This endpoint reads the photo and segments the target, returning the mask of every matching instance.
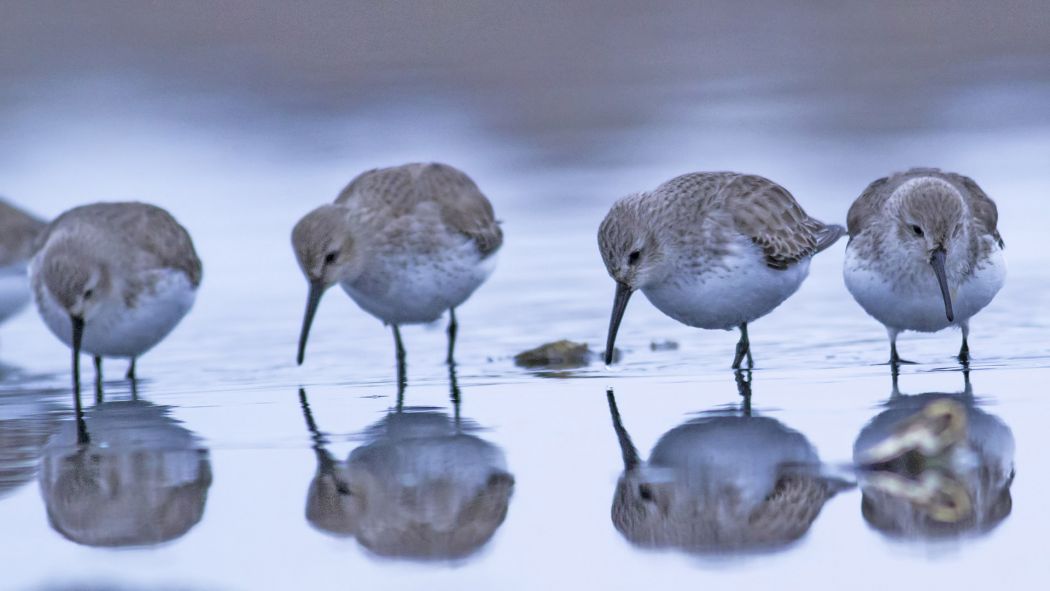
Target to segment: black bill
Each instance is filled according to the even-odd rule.
[[[931,256],[930,263],[937,277],[944,301],[946,317],[949,322],[954,321],[954,316],[950,292],[947,280],[945,268],[946,251],[942,248],[935,249]]]
[[[605,354],[605,364],[610,365],[613,360],[615,339],[626,307],[633,291],[626,283],[617,282],[617,285],[607,339],[607,344]]]
[[[71,316],[72,330],[72,371],[73,383],[75,392],[79,393],[80,385],[79,361],[84,329],[84,321],[82,317],[75,316]]]
[[[309,333],[318,306],[326,287],[319,281],[312,281],[309,285],[308,297],[299,340],[297,358],[297,364],[300,365],[304,362],[305,349]]]

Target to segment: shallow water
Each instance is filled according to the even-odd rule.
[[[1041,548],[1050,520],[1041,500],[1050,483],[1044,460],[1050,410],[1040,381],[1050,377],[1044,197],[1050,193],[1050,76],[1044,12],[1019,4],[991,15],[974,8],[944,17],[906,8],[817,18],[806,10],[780,19],[784,37],[755,48],[742,41],[767,30],[745,18],[727,27],[703,24],[710,46],[688,33],[671,11],[645,20],[621,39],[610,33],[638,18],[631,8],[591,12],[567,8],[516,15],[520,28],[481,8],[455,18],[443,13],[364,11],[345,37],[328,29],[337,7],[318,8],[292,18],[278,9],[207,15],[173,10],[159,25],[148,12],[97,8],[109,21],[59,9],[4,9],[0,69],[15,83],[0,89],[0,192],[45,217],[92,199],[140,198],[165,206],[192,232],[206,271],[196,308],[168,339],[140,361],[136,402],[118,361],[107,361],[104,403],[85,391],[87,447],[77,446],[66,351],[29,309],[0,330],[0,589],[506,588],[768,586],[883,588],[932,586],[1042,588],[1050,578]],[[761,173],[787,186],[814,216],[841,223],[850,202],[871,179],[914,164],[935,165],[973,175],[999,203],[1010,271],[1007,287],[973,323],[970,384],[954,359],[959,333],[902,336],[901,353],[920,363],[904,367],[894,399],[885,334],[851,299],[840,280],[843,242],[817,258],[799,294],[752,327],[751,419],[745,419],[740,383],[729,367],[736,334],[689,329],[662,316],[640,296],[631,301],[618,340],[622,362],[555,372],[515,368],[512,355],[545,342],[568,337],[601,349],[614,290],[597,253],[595,230],[611,200],[689,170],[730,168]],[[358,170],[410,160],[443,160],[467,170],[493,202],[507,237],[495,274],[462,309],[454,374],[443,364],[444,324],[405,328],[409,385],[398,394],[390,332],[334,289],[322,302],[303,367],[294,366],[294,348],[306,291],[288,242],[296,218],[334,195]],[[868,502],[852,463],[855,443],[916,393],[951,393],[965,408],[987,485],[973,496],[980,519],[952,535],[886,533],[899,504]],[[768,493],[772,465],[804,463],[799,482],[827,483],[800,530],[754,538],[731,507],[722,512],[721,537],[675,534],[675,495],[698,494],[691,479],[741,486],[744,505]],[[670,519],[618,517],[638,508],[641,483]],[[617,502],[627,436],[641,461]],[[411,515],[462,533],[451,538],[405,525]],[[683,21],[725,22],[732,9],[714,6]],[[894,31],[893,41],[857,35],[866,20]],[[634,543],[647,532],[668,539],[660,549]],[[426,30],[409,42],[373,31]],[[652,341],[677,341],[675,350],[652,350]],[[985,25],[998,31],[993,41],[976,34]],[[701,462],[681,440],[708,451]]]

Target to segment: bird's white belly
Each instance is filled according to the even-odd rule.
[[[415,256],[410,253],[378,258],[371,269],[352,283],[342,282],[342,287],[361,308],[388,324],[408,324],[433,322],[449,309],[459,306],[485,281],[495,267],[495,253],[482,259],[474,247],[473,242],[469,242],[438,257]]]
[[[990,303],[1005,282],[1006,266],[1002,251],[996,245],[988,259],[981,263],[975,271],[962,282],[954,285],[949,281],[954,320],[949,322],[946,315],[943,297],[933,269],[900,278],[889,277],[858,257],[854,248],[848,246],[844,266],[844,277],[847,288],[863,309],[890,329],[935,332],[951,326],[966,325],[969,319]]]
[[[653,305],[669,316],[687,325],[707,329],[730,329],[768,314],[794,293],[808,274],[809,258],[805,259],[784,270],[771,269],[758,257],[745,253],[728,258],[725,265],[701,274],[686,274],[674,276],[659,284],[643,288],[643,292]]]
[[[30,301],[30,291],[28,279],[24,265],[0,268],[0,322],[5,321],[23,308]]]
[[[107,299],[86,319],[82,342],[82,351],[89,354],[106,357],[137,357],[153,347],[169,334],[190,309],[195,301],[196,290],[182,271],[162,270],[154,272],[159,275],[153,289],[141,293],[132,307],[128,307],[122,298]],[[72,327],[69,315],[53,298],[45,287],[37,304],[40,312],[48,327],[61,341],[71,347],[72,341]]]

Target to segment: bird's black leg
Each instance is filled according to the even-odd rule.
[[[740,324],[740,331],[741,335],[736,347],[736,352],[733,364],[731,369],[740,369],[743,360],[746,356],[748,363],[748,368],[753,367],[753,359],[751,355],[749,339],[747,329],[747,323]]]
[[[450,308],[450,319],[447,330],[448,336],[448,345],[446,362],[450,365],[454,364],[454,352],[455,344],[458,328],[454,308]]]
[[[899,356],[896,345],[897,332],[891,330],[889,334],[891,346],[891,352],[889,364],[890,365],[895,368],[901,364],[909,365],[916,363],[903,359]]]
[[[102,357],[97,355],[93,357],[95,372],[95,385],[96,403],[103,403],[103,385],[102,362]]]
[[[406,356],[398,325],[392,325],[395,342],[396,358],[397,388],[397,407],[399,411],[402,408],[404,391],[407,385],[406,368]]]
[[[962,327],[962,344],[958,355],[958,359],[964,366],[968,366],[970,359],[968,341],[968,326],[964,324]]]
[[[136,364],[137,358],[132,357],[126,374],[126,379],[134,381],[136,378]]]

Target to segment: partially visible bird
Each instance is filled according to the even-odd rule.
[[[102,357],[130,358],[128,378],[135,379],[135,359],[162,341],[192,307],[202,275],[202,266],[188,232],[164,209],[140,202],[116,202],[80,206],[63,213],[48,226],[40,238],[38,250],[30,266],[30,276],[37,307],[47,326],[63,342],[73,349],[73,384],[79,389],[79,355],[82,350],[94,357],[97,384],[101,384]]]
[[[886,326],[891,345],[890,364],[902,363],[895,343],[900,332],[907,330],[934,332],[953,325],[962,329],[962,343],[958,356],[963,363],[969,360],[969,320],[992,301],[1005,282],[1006,268],[1003,253],[1004,244],[997,228],[998,214],[996,205],[970,177],[930,168],[916,168],[873,181],[851,206],[848,216],[849,241],[844,264],[844,277],[847,288],[866,312]]]
[[[399,330],[400,325],[433,322],[447,310],[450,314],[447,362],[452,363],[457,326],[454,312],[487,278],[494,267],[496,254],[504,238],[489,201],[466,174],[448,165],[415,163],[361,173],[343,190],[334,203],[312,210],[294,226],[291,241],[299,264],[310,286],[299,342],[297,362],[302,365],[311,324],[323,293],[337,282],[360,307],[393,328],[399,368],[403,368],[404,350]]]
[[[740,329],[741,334],[732,367],[739,368],[745,356],[752,366],[747,324],[771,312],[797,290],[808,273],[810,258],[835,242],[846,232],[841,226],[825,224],[809,216],[786,189],[763,177],[732,172],[710,172],[681,175],[659,186],[654,191],[630,195],[617,201],[599,226],[598,241],[604,264],[617,285],[606,348],[606,364],[611,364],[616,334],[630,296],[638,289],[661,311],[686,325],[708,329]]]
[[[30,290],[27,275],[27,267],[32,255],[34,245],[38,236],[47,224],[32,215],[0,199],[0,323],[4,322],[23,308],[30,300]]]

